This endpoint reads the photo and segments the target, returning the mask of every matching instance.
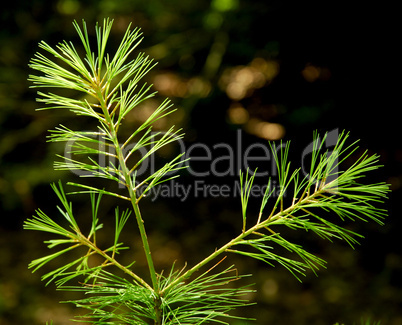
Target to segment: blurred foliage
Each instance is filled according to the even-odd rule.
[[[385,168],[378,177],[391,183],[394,193],[389,203],[390,217],[385,227],[360,230],[367,238],[357,252],[349,252],[338,245],[316,248],[329,262],[328,272],[322,272],[318,279],[310,275],[301,286],[281,270],[260,270],[257,264],[234,259],[240,273],[253,273],[257,275],[258,296],[253,297],[259,304],[244,311],[259,319],[255,324],[332,324],[336,322],[352,324],[362,318],[381,319],[383,324],[402,324],[401,304],[402,262],[397,230],[401,224],[397,202],[401,195],[402,179],[402,151],[400,143],[400,123],[394,112],[394,106],[382,91],[385,76],[376,73],[388,59],[379,55],[387,51],[379,20],[382,10],[352,3],[326,2],[302,2],[292,5],[278,1],[212,0],[163,1],[115,0],[84,1],[72,0],[21,0],[9,2],[0,12],[0,211],[0,324],[43,324],[52,318],[57,325],[67,324],[69,309],[53,297],[53,289],[42,288],[37,275],[31,275],[25,267],[40,248],[40,238],[20,231],[22,221],[38,207],[53,206],[54,200],[48,182],[73,176],[53,171],[52,164],[56,153],[65,149],[45,142],[47,131],[62,121],[68,125],[76,123],[69,114],[36,112],[35,94],[26,81],[29,72],[27,65],[41,39],[53,44],[62,40],[72,40],[76,37],[71,21],[85,19],[90,27],[105,17],[115,18],[112,38],[118,43],[129,23],[141,27],[145,37],[141,49],[160,62],[149,78],[162,97],[169,96],[179,109],[171,122],[185,129],[188,144],[199,142],[209,144],[234,141],[238,127],[244,131],[244,144],[282,138],[292,139],[293,145],[309,143],[313,129],[326,130],[337,128],[350,130],[352,136],[363,139],[362,146],[380,154]],[[216,245],[212,230],[221,223],[230,224],[240,211],[240,204],[222,199],[203,199],[183,203],[163,201],[157,205],[149,204],[147,213],[153,217],[155,228],[149,239],[160,249],[155,251],[163,268],[167,256],[191,262],[196,251],[211,251]],[[133,126],[142,117],[140,113],[133,117]],[[153,107],[142,107],[146,111]]]

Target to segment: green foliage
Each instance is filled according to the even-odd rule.
[[[45,242],[49,248],[58,251],[32,261],[30,267],[35,271],[61,256],[65,264],[42,276],[47,283],[54,282],[59,289],[85,293],[85,298],[70,302],[89,311],[84,320],[93,324],[197,324],[213,322],[227,324],[226,320],[235,317],[228,314],[234,308],[248,304],[243,296],[251,291],[248,287],[231,286],[232,282],[242,278],[233,266],[220,271],[214,268],[221,263],[215,261],[230,252],[259,260],[271,266],[282,265],[299,279],[308,270],[315,271],[326,264],[324,260],[306,250],[299,244],[286,239],[279,231],[283,228],[306,231],[328,240],[341,239],[353,246],[360,235],[335,223],[350,220],[374,221],[381,224],[386,212],[375,205],[386,198],[388,187],[385,183],[367,184],[360,182],[366,173],[378,168],[378,156],[365,153],[346,170],[342,170],[342,163],[357,150],[356,142],[347,146],[348,133],[341,133],[334,149],[330,153],[322,147],[323,140],[315,133],[309,174],[304,176],[300,169],[292,170],[288,157],[289,144],[282,146],[278,154],[273,150],[279,182],[279,191],[274,199],[273,190],[270,179],[258,213],[255,218],[249,216],[248,207],[254,175],[240,173],[242,216],[242,227],[238,235],[192,267],[176,270],[174,262],[168,276],[156,272],[139,203],[152,188],[172,178],[169,173],[183,168],[182,153],[154,172],[139,179],[137,172],[144,160],[163,147],[181,138],[183,134],[173,128],[155,135],[152,128],[155,122],[173,112],[167,99],[135,130],[126,135],[121,131],[125,126],[125,118],[142,102],[154,96],[149,85],[139,83],[144,75],[155,65],[145,54],[138,54],[134,60],[130,58],[140,41],[141,34],[138,29],[128,29],[113,57],[105,51],[113,22],[105,20],[102,26],[96,26],[96,49],[93,53],[85,21],[82,28],[74,24],[84,47],[84,59],[72,43],[64,42],[53,48],[42,41],[39,47],[54,58],[37,53],[29,66],[42,74],[29,77],[34,87],[71,89],[81,96],[73,97],[59,94],[38,92],[45,109],[68,109],[77,115],[96,120],[97,126],[93,131],[77,131],[61,125],[51,132],[49,141],[70,143],[70,149],[54,167],[59,170],[80,171],[81,175],[105,179],[119,185],[110,189],[96,183],[89,185],[80,180],[70,184],[79,188],[69,193],[89,195],[91,206],[91,225],[87,232],[82,231],[72,206],[61,183],[51,185],[61,204],[58,208],[63,220],[59,222],[41,210],[25,222],[25,229],[46,232],[56,237]],[[134,260],[126,264],[119,263],[119,253],[127,248],[119,239],[126,224],[135,217],[148,266],[150,281],[140,276]],[[115,212],[115,231],[107,248],[100,248],[97,243],[98,233],[102,231],[99,214],[103,194],[130,201],[131,209],[121,212],[117,206]],[[212,261],[215,265],[197,277],[193,275]],[[89,261],[95,254],[102,261],[95,264]],[[97,162],[96,157],[103,157],[108,163],[103,165]],[[136,154],[147,147],[147,154],[136,158]],[[282,247],[287,254],[283,255],[275,247]],[[272,202],[272,208],[268,211],[268,202]],[[78,254],[83,247],[85,254]]]
[[[64,290],[81,291],[91,297],[71,302],[80,307],[90,310],[91,313],[81,318],[88,319],[97,324],[107,323],[113,320],[129,324],[148,324],[152,320],[161,319],[162,324],[201,324],[213,320],[217,317],[231,317],[226,313],[235,307],[247,304],[240,296],[250,291],[246,288],[231,288],[227,284],[240,278],[232,266],[225,270],[211,274],[207,271],[188,283],[181,283],[177,285],[164,295],[159,297],[155,296],[153,291],[110,273],[104,271],[96,275],[97,280],[96,284],[88,284],[76,287],[63,287]],[[167,277],[160,275],[157,280],[160,291],[178,277],[183,270],[176,272],[173,268]]]

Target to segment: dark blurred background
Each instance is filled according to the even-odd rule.
[[[52,212],[56,203],[49,182],[74,179],[71,173],[53,171],[52,166],[56,153],[64,151],[62,146],[46,143],[47,131],[60,123],[80,127],[86,124],[75,121],[70,112],[36,111],[35,93],[26,80],[29,74],[28,63],[41,39],[52,45],[63,40],[78,40],[71,21],[85,19],[92,32],[94,23],[108,17],[115,19],[110,42],[118,43],[129,23],[142,28],[145,37],[140,48],[160,63],[146,78],[160,94],[132,118],[133,127],[162,98],[169,96],[179,110],[160,126],[162,130],[172,123],[184,129],[186,146],[202,143],[210,147],[220,142],[236,146],[236,138],[240,129],[244,148],[251,143],[267,144],[267,140],[291,140],[295,166],[303,148],[311,141],[313,131],[348,130],[352,140],[361,139],[360,146],[381,155],[380,163],[385,167],[371,175],[368,181],[387,181],[391,186],[392,192],[386,204],[389,214],[384,227],[373,224],[351,224],[350,228],[363,233],[365,237],[355,251],[341,243],[330,244],[303,236],[300,241],[328,261],[328,269],[319,271],[319,277],[308,273],[302,284],[280,267],[272,268],[230,255],[225,263],[235,263],[241,274],[252,273],[257,293],[249,297],[257,305],[237,310],[238,315],[257,318],[255,324],[290,324],[329,325],[338,321],[347,324],[359,323],[361,319],[382,320],[382,324],[402,325],[402,263],[400,237],[400,209],[402,181],[399,104],[395,99],[400,83],[400,71],[395,59],[396,25],[393,6],[352,2],[301,2],[297,4],[280,1],[206,0],[167,1],[111,0],[91,1],[61,0],[55,1],[22,0],[9,2],[0,12],[0,214],[0,325],[43,324],[52,318],[56,325],[69,324],[74,311],[69,305],[57,302],[72,297],[40,282],[41,271],[33,274],[26,268],[30,261],[47,253],[42,242],[47,237],[22,230],[22,222],[38,208]],[[191,265],[237,233],[240,217],[240,199],[199,197],[181,202],[176,198],[144,201],[142,209],[149,229],[149,236],[158,268],[169,268],[173,260]],[[126,240],[135,247],[139,240],[134,227]],[[229,178],[203,178],[212,184],[231,182]],[[139,268],[145,264],[139,247],[135,252]],[[188,184],[194,181],[189,174],[182,173],[181,183]],[[198,164],[193,167],[208,171],[208,165]],[[76,203],[85,211],[85,201]],[[236,325],[252,323],[232,321]],[[216,151],[217,156],[228,153]]]

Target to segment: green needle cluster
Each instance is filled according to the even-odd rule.
[[[388,184],[365,184],[363,178],[369,172],[378,168],[378,156],[365,153],[350,166],[342,171],[344,162],[357,148],[356,142],[347,146],[348,133],[341,133],[335,147],[329,153],[323,146],[325,136],[314,135],[314,144],[308,176],[299,169],[292,169],[288,158],[289,144],[282,145],[278,153],[273,149],[280,191],[274,191],[270,178],[257,216],[250,216],[248,206],[254,175],[240,172],[242,226],[238,235],[192,267],[177,269],[173,261],[168,276],[156,270],[146,232],[146,221],[140,211],[140,202],[153,187],[173,178],[169,174],[184,167],[182,153],[149,175],[140,177],[137,173],[143,162],[161,148],[183,137],[180,131],[171,128],[162,134],[153,132],[153,124],[174,111],[167,99],[137,128],[127,135],[121,132],[128,114],[137,108],[139,104],[155,95],[146,83],[140,84],[141,80],[155,65],[143,52],[131,59],[141,39],[141,30],[128,28],[113,57],[107,53],[107,43],[113,22],[106,19],[102,26],[96,25],[96,48],[92,48],[85,21],[81,27],[74,21],[74,26],[82,43],[84,54],[71,43],[64,41],[54,48],[42,41],[39,46],[46,54],[36,53],[29,66],[40,73],[29,77],[34,87],[70,89],[76,93],[74,97],[48,92],[37,92],[44,109],[63,109],[96,121],[96,127],[91,131],[73,130],[61,124],[50,132],[49,141],[70,143],[69,150],[55,165],[55,169],[79,171],[81,175],[105,179],[119,185],[112,190],[94,183],[89,185],[80,180],[71,184],[78,189],[68,193],[89,195],[91,206],[91,225],[89,231],[83,232],[61,182],[51,185],[60,202],[58,209],[62,217],[62,222],[40,210],[24,223],[26,229],[46,232],[55,237],[45,242],[54,252],[31,262],[30,267],[35,271],[57,258],[62,266],[42,276],[44,281],[55,283],[59,289],[82,292],[85,298],[70,302],[89,311],[78,319],[94,324],[183,324],[226,323],[232,309],[249,304],[243,297],[250,292],[251,288],[234,286],[233,282],[242,279],[233,266],[219,270],[218,266],[228,253],[239,254],[262,261],[270,265],[282,265],[299,279],[308,270],[315,271],[325,265],[325,261],[304,249],[302,245],[285,238],[279,231],[284,228],[313,233],[326,240],[341,239],[354,246],[361,235],[338,225],[347,220],[373,221],[381,224],[386,212],[376,206],[387,196]],[[127,265],[119,261],[119,253],[129,248],[119,239],[125,227],[133,218],[136,222],[147,262],[149,279],[140,276],[134,260]],[[98,247],[97,237],[103,228],[99,215],[104,194],[131,202],[130,209],[122,211],[116,206],[114,235],[110,236],[110,247]],[[70,258],[69,252],[83,249],[85,253],[78,258]],[[97,264],[89,263],[89,259],[96,254],[102,261]],[[147,148],[145,155],[135,158],[142,148]],[[109,163],[99,164],[99,156]],[[194,274],[207,267],[206,272]],[[275,250],[279,246],[286,250]]]

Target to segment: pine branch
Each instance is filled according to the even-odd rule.
[[[321,215],[327,213],[338,216],[341,221],[350,220],[373,221],[383,225],[382,219],[386,216],[386,211],[374,205],[386,199],[389,188],[387,183],[367,184],[361,184],[356,181],[365,177],[366,173],[379,168],[377,155],[368,156],[365,152],[352,166],[342,172],[340,163],[357,150],[356,143],[346,147],[346,141],[349,134],[342,133],[339,137],[336,145],[331,154],[323,150],[321,140],[316,133],[313,143],[313,150],[310,171],[301,181],[301,170],[297,169],[291,173],[288,158],[289,145],[281,146],[279,157],[273,149],[276,161],[280,189],[279,194],[270,213],[264,219],[264,210],[273,190],[268,186],[264,195],[257,220],[254,226],[244,229],[247,221],[247,206],[254,177],[240,175],[243,228],[239,235],[218,249],[186,272],[182,274],[164,290],[168,290],[188,278],[195,272],[222,254],[230,252],[250,257],[264,262],[272,266],[277,263],[289,270],[300,281],[299,275],[304,275],[307,269],[314,271],[325,266],[325,261],[318,257],[306,251],[303,247],[284,238],[275,229],[282,226],[292,229],[300,229],[317,234],[321,238],[329,240],[336,239],[344,240],[352,247],[359,242],[355,239],[362,236],[328,220]],[[279,246],[299,257],[299,259],[290,258],[274,253],[272,245]],[[287,194],[293,194],[292,202],[289,207],[284,207],[284,199]],[[293,182],[293,193],[289,191]]]
[[[29,267],[37,270],[56,258],[63,256],[67,253],[80,247],[86,247],[90,250],[86,254],[72,261],[53,271],[49,272],[42,277],[43,280],[49,279],[49,283],[59,278],[58,283],[60,284],[79,276],[86,274],[96,273],[105,267],[112,265],[120,269],[133,278],[144,287],[150,288],[146,282],[127,267],[119,263],[115,258],[115,254],[121,250],[126,248],[118,240],[122,228],[127,221],[130,213],[125,211],[120,217],[117,209],[116,212],[116,233],[114,243],[111,247],[103,250],[96,245],[96,232],[102,228],[102,224],[99,224],[98,214],[101,194],[96,198],[95,194],[91,193],[92,219],[91,228],[87,237],[82,233],[75,219],[71,203],[67,199],[63,188],[61,182],[57,185],[53,184],[52,187],[59,198],[63,208],[58,207],[61,214],[67,222],[72,231],[67,228],[60,225],[42,211],[38,210],[36,216],[24,222],[24,229],[46,232],[58,235],[65,239],[53,239],[46,241],[48,248],[54,248],[60,245],[68,245],[70,246],[57,252],[32,261]],[[87,264],[88,257],[94,254],[96,254],[104,258],[105,262],[102,264],[93,268],[89,268]],[[72,267],[77,267],[76,271],[68,272]]]

